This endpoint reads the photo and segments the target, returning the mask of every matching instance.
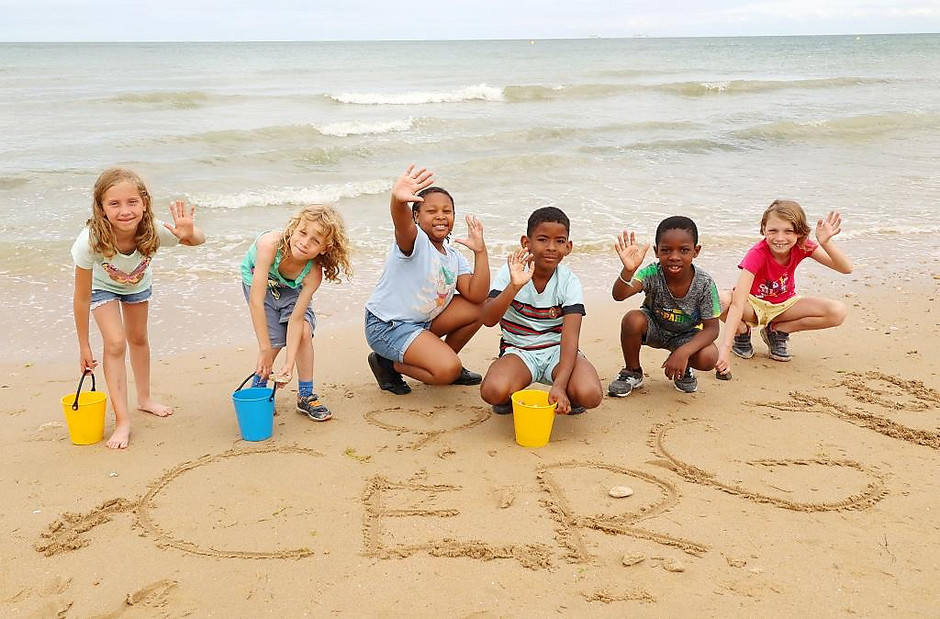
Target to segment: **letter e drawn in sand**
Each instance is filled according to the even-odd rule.
[[[182,539],[171,534],[165,527],[158,523],[152,514],[155,499],[178,478],[193,470],[230,459],[272,453],[322,457],[321,453],[305,448],[272,444],[249,449],[232,450],[218,454],[205,455],[200,458],[182,463],[172,468],[151,484],[140,499],[130,500],[121,498],[108,500],[86,513],[66,513],[46,527],[40,534],[41,540],[34,546],[37,551],[49,556],[77,549],[88,545],[88,539],[83,535],[99,525],[108,522],[115,514],[129,512],[136,516],[135,525],[144,530],[146,534],[154,538],[156,544],[162,548],[173,548],[196,555],[220,558],[271,559],[295,559],[313,555],[314,551],[308,548],[284,549],[269,551],[226,549]]]
[[[839,403],[828,397],[794,391],[789,394],[790,400],[783,402],[755,402],[751,405],[791,412],[824,412],[855,425],[872,430],[889,437],[940,450],[940,431],[913,428],[870,411],[873,404],[895,412],[902,411],[940,413],[940,393],[915,380],[908,380],[872,371],[863,373],[848,372],[826,391],[831,392],[833,388],[843,387],[848,391],[848,395],[863,406],[853,407]]]
[[[541,488],[550,496],[542,502],[556,523],[556,540],[565,551],[567,560],[572,563],[582,563],[591,560],[581,529],[599,531],[612,535],[625,535],[679,549],[693,556],[700,556],[708,550],[707,546],[691,541],[658,533],[634,526],[638,522],[665,513],[677,503],[679,495],[677,489],[670,483],[647,473],[614,465],[587,461],[589,462],[566,462],[541,466],[537,470],[537,478]],[[600,469],[641,480],[658,487],[660,495],[654,502],[644,504],[634,511],[611,515],[604,514],[592,515],[579,514],[575,512],[562,486],[551,472],[563,469],[580,469]]]
[[[459,540],[451,538],[432,539],[416,544],[385,545],[384,520],[390,518],[450,518],[458,515],[459,511],[455,509],[389,509],[382,499],[391,492],[402,491],[421,494],[431,497],[444,493],[461,491],[461,487],[452,485],[419,483],[415,481],[395,482],[381,476],[373,476],[368,482],[362,497],[364,508],[363,538],[365,555],[381,559],[406,558],[423,551],[433,557],[463,557],[487,561],[497,559],[514,559],[522,566],[531,569],[544,569],[552,567],[551,550],[544,544],[516,544],[496,545],[478,540]]]
[[[884,476],[874,469],[850,460],[836,460],[825,458],[801,459],[762,459],[743,462],[748,465],[772,467],[800,466],[844,467],[856,470],[868,478],[868,483],[862,491],[851,494],[838,500],[826,502],[801,502],[767,495],[730,483],[722,482],[713,474],[682,460],[671,452],[666,446],[666,438],[670,430],[682,425],[700,423],[699,419],[686,419],[659,424],[652,428],[648,442],[656,454],[667,461],[672,471],[692,483],[711,487],[756,503],[769,504],[775,507],[796,511],[818,512],[867,509],[887,495]]]
[[[424,411],[397,407],[386,409],[372,410],[365,413],[365,419],[370,424],[397,434],[407,433],[417,435],[418,439],[409,445],[399,446],[399,450],[406,449],[417,450],[444,434],[465,430],[483,423],[491,416],[490,409],[477,406],[472,407],[457,405],[435,405],[432,410]]]

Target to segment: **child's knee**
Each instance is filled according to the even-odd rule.
[[[111,337],[103,339],[103,347],[105,355],[114,356],[122,356],[126,353],[127,341],[125,337],[122,333],[120,337]]]
[[[705,371],[713,370],[718,360],[718,348],[713,344],[700,350],[690,357],[689,364],[695,369]]]
[[[641,310],[629,310],[622,319],[621,328],[623,334],[630,335],[642,334],[646,332],[647,328],[647,317]]]
[[[128,345],[135,347],[149,346],[148,336],[146,330],[141,332],[128,332],[126,335]]]
[[[462,367],[459,357],[453,355],[451,359],[446,360],[442,360],[432,372],[435,377],[438,384],[451,384],[460,374]]]
[[[587,385],[579,385],[576,394],[572,394],[571,398],[578,404],[587,409],[592,409],[598,407],[603,400],[603,391],[599,382],[595,384]]]
[[[837,301],[832,301],[832,306],[829,312],[833,326],[839,326],[844,323],[847,316],[847,307],[844,303]]]
[[[507,401],[509,398],[508,390],[504,384],[500,384],[502,381],[495,379],[488,375],[484,379],[480,387],[480,394],[482,399],[487,403],[492,405],[501,404]]]

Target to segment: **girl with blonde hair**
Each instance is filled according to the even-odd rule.
[[[127,399],[127,378],[124,358],[128,349],[136,386],[138,409],[162,417],[172,414],[174,409],[153,400],[150,390],[150,353],[147,326],[149,300],[152,294],[151,261],[158,248],[177,244],[196,246],[206,241],[204,235],[194,222],[194,209],[180,199],[170,204],[173,225],[156,221],[151,208],[151,195],[140,177],[131,170],[115,167],[103,171],[94,185],[92,215],[71,248],[75,269],[73,309],[80,351],[80,371],[93,371],[97,365],[89,341],[89,315],[93,314],[104,343],[104,374],[115,416],[115,428],[106,445],[111,448],[127,448],[131,428]]]

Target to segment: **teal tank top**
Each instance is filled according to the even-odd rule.
[[[297,278],[290,280],[283,277],[279,272],[279,266],[283,255],[278,251],[270,268],[268,274],[268,286],[281,286],[295,289],[301,287],[304,278],[308,275],[314,264],[313,260],[308,261]],[[257,259],[257,246],[258,238],[270,231],[265,231],[258,235],[246,253],[241,264],[241,271],[243,283],[247,286],[251,286],[255,266]]]

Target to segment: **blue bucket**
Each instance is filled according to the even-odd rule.
[[[253,374],[248,376],[232,394],[232,398],[241,435],[243,440],[255,442],[269,439],[273,433],[274,397],[277,387],[276,382],[274,388],[258,387],[243,389],[244,385],[255,376]]]

